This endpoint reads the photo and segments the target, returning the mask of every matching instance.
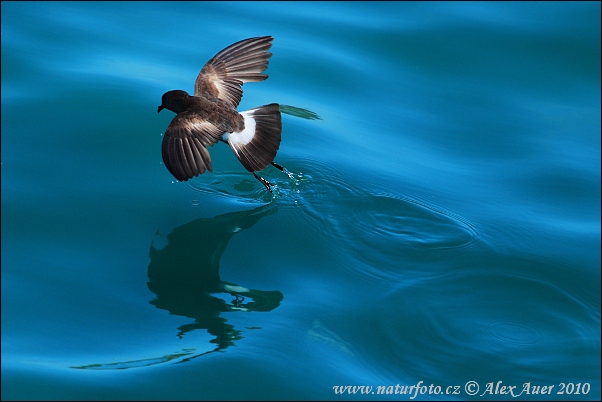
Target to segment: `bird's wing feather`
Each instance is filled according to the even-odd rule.
[[[282,128],[281,115],[278,104],[271,104],[247,111],[241,113],[245,121],[245,129],[239,132],[228,133],[224,136],[227,140],[230,146],[239,160],[248,171],[253,172],[263,169],[273,162],[280,145]]]
[[[167,129],[164,136],[162,146],[162,155],[164,163],[167,168],[178,181],[185,181],[205,172],[207,170],[212,171],[211,162],[211,158],[207,148],[217,142],[223,133],[223,132],[212,124],[202,119],[195,114],[190,112],[183,112],[174,117]]]
[[[268,60],[272,55],[269,51],[273,39],[270,35],[243,40],[227,47],[207,62],[197,77],[195,84],[195,97],[208,93],[225,101],[236,109],[242,98],[242,85],[247,82],[261,82],[269,77],[262,73],[267,68]]]

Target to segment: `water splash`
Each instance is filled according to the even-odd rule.
[[[295,197],[301,194],[302,188],[313,179],[311,176],[303,173],[294,173],[285,168],[281,171],[272,167],[268,167],[264,176],[272,185],[272,193],[268,192],[264,186],[250,174],[245,172],[222,172],[204,176],[183,182],[184,186],[198,193],[217,196],[221,198],[227,198],[237,202],[241,202],[255,204],[259,203],[262,204],[269,203],[277,199],[284,199],[290,197]],[[198,206],[202,204],[196,197],[190,199],[190,204],[194,206]]]
[[[285,168],[283,168],[283,172],[288,176],[288,180],[277,180],[272,189],[274,198],[282,198],[290,196],[298,196],[301,192],[301,188],[307,183],[311,182],[311,176],[300,173],[297,174],[292,172]]]

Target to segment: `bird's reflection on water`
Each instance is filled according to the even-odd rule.
[[[242,338],[242,331],[227,323],[221,313],[230,312],[270,311],[278,307],[283,299],[282,292],[250,289],[239,285],[221,280],[219,272],[221,258],[230,240],[234,234],[250,228],[265,216],[276,213],[278,207],[272,203],[250,210],[223,214],[215,217],[198,219],[178,227],[166,236],[157,233],[151,245],[149,254],[151,261],[148,267],[148,288],[157,296],[149,302],[158,308],[166,310],[171,314],[187,317],[194,320],[177,328],[177,336],[182,339],[186,333],[196,329],[205,330],[214,337],[210,342],[216,345],[213,349],[200,353],[195,349],[185,348],[176,352],[155,357],[109,363],[98,363],[70,367],[78,369],[105,370],[119,370],[138,367],[145,367],[168,362],[181,363],[209,353],[224,350]],[[320,116],[308,109],[287,105],[280,105],[281,113],[309,120],[321,120]],[[227,302],[216,295],[229,294],[232,300]],[[289,177],[299,181],[301,176],[288,172]],[[305,175],[306,180],[312,177]]]
[[[247,211],[229,213],[210,218],[198,219],[177,228],[167,235],[167,244],[161,248],[155,243],[164,239],[156,238],[150,249],[151,261],[148,268],[148,288],[157,295],[152,304],[173,314],[192,318],[194,322],[180,326],[178,336],[182,338],[187,332],[197,329],[204,329],[216,338],[211,341],[217,345],[216,351],[225,349],[241,337],[240,332],[227,322],[221,313],[231,311],[270,311],[277,307],[283,299],[282,292],[256,290],[221,280],[219,272],[221,257],[233,235],[254,225],[264,216],[276,212],[277,207],[272,204]],[[214,294],[230,294],[234,299],[229,303]]]
[[[118,370],[139,367],[144,367],[167,362],[181,363],[206,354],[224,350],[242,337],[241,330],[237,329],[221,315],[225,312],[233,312],[270,311],[278,307],[283,299],[283,294],[279,291],[267,291],[251,289],[232,283],[221,280],[219,272],[221,258],[230,240],[236,233],[250,228],[262,218],[277,211],[277,207],[271,204],[251,210],[224,214],[211,218],[198,219],[178,227],[166,236],[157,234],[150,247],[150,254],[151,261],[148,267],[148,288],[157,296],[149,302],[158,308],[166,310],[171,314],[190,318],[194,321],[178,327],[177,336],[181,338],[187,333],[196,329],[205,330],[214,337],[210,342],[216,345],[213,349],[202,353],[195,353],[195,349],[184,349],[179,352],[157,357],[103,364],[90,364],[82,366],[73,366],[71,368],[99,370]],[[229,294],[233,301],[228,302],[215,295]]]

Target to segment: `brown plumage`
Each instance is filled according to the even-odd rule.
[[[158,112],[165,108],[177,114],[168,127],[163,138],[162,155],[166,167],[178,181],[185,181],[203,173],[207,170],[212,171],[211,158],[207,149],[220,140],[228,143],[241,163],[249,171],[271,191],[270,183],[253,173],[271,164],[283,171],[281,166],[273,162],[280,144],[282,127],[279,105],[275,103],[240,113],[236,110],[242,98],[242,85],[247,82],[261,82],[269,77],[262,72],[267,68],[273,37],[265,36],[243,40],[224,49],[206,63],[197,77],[193,96],[182,90],[167,91],[162,97],[162,103],[158,108]]]

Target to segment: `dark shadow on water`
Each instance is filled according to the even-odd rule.
[[[239,285],[221,280],[219,272],[221,257],[233,235],[254,225],[263,217],[276,212],[277,206],[269,205],[246,211],[229,213],[210,218],[198,219],[177,228],[167,235],[167,244],[161,248],[156,245],[157,239],[151,244],[150,253],[151,261],[148,268],[148,288],[157,296],[150,303],[173,314],[192,318],[194,322],[180,326],[178,336],[183,337],[187,332],[197,329],[203,329],[215,337],[211,342],[217,345],[216,350],[223,350],[241,338],[241,332],[228,323],[221,313],[236,311],[270,311],[277,307],[283,299],[282,292],[249,289]],[[214,294],[228,294],[234,299],[229,303]]]
[[[279,291],[268,291],[249,289],[239,285],[221,280],[219,272],[221,258],[232,236],[255,225],[260,219],[277,211],[277,206],[270,204],[251,210],[224,214],[211,218],[198,219],[178,227],[166,236],[157,233],[151,245],[149,254],[151,259],[148,269],[148,288],[157,296],[149,302],[158,308],[166,310],[171,314],[191,318],[192,322],[179,326],[177,336],[181,338],[187,333],[196,329],[205,330],[214,337],[210,342],[216,345],[213,349],[200,353],[194,349],[184,349],[179,352],[163,356],[103,364],[93,364],[71,367],[79,369],[106,370],[119,370],[140,367],[145,367],[168,362],[181,363],[210,353],[224,350],[242,338],[242,331],[227,322],[221,313],[232,312],[271,311],[280,305],[284,295]],[[230,303],[215,295],[218,294],[231,298]]]

